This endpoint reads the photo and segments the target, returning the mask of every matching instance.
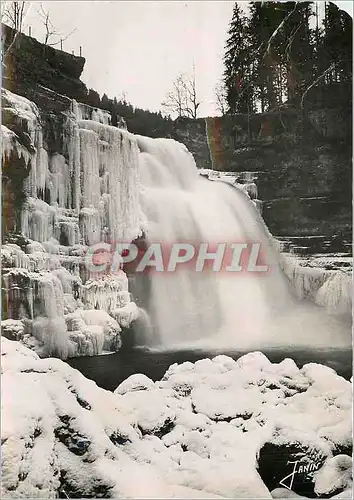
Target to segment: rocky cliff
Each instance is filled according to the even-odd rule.
[[[59,94],[78,100],[83,100],[87,93],[87,88],[80,78],[86,59],[65,52],[39,42],[35,39],[15,31],[6,25],[1,24],[3,55],[3,85],[13,91],[31,99],[34,88],[43,87],[50,89]]]
[[[351,142],[352,123],[351,118],[351,108],[338,104],[336,108],[316,107],[300,112],[294,109],[288,109],[278,112],[249,115],[239,115],[202,119],[194,121],[186,119],[175,122],[174,137],[184,143],[192,152],[199,167],[225,171],[242,172],[251,171],[258,185],[259,197],[263,202],[263,216],[271,232],[276,235],[326,235],[351,234],[351,198],[352,174],[351,157],[352,153]]]

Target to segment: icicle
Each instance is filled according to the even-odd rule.
[[[22,231],[25,236],[33,240],[40,242],[44,242],[50,239],[53,235],[54,230],[55,218],[57,211],[56,207],[52,207],[42,200],[35,198],[28,198],[25,203],[21,214],[22,220]]]
[[[320,288],[317,293],[314,301],[319,305],[327,308],[330,313],[338,313],[340,314],[351,313],[352,307],[352,280],[349,275],[340,271],[332,272],[330,276]]]
[[[98,309],[109,312],[122,306],[122,297],[118,292],[126,292],[128,289],[128,281],[126,275],[121,271],[117,275],[98,280],[90,280],[86,282],[82,289],[82,300],[89,308]]]
[[[138,150],[136,142],[133,136],[126,132],[110,126],[87,120],[82,120],[79,124],[80,130],[81,168],[85,168],[85,179],[82,188],[82,208],[80,216],[84,219],[85,242],[93,244],[86,240],[94,235],[97,239],[98,223],[101,231],[99,237],[105,234],[105,238],[115,241],[132,241],[140,232],[139,218],[138,167]],[[92,212],[92,207],[99,207],[100,222],[97,215]],[[95,185],[89,179],[95,179]],[[95,235],[91,234],[94,228]],[[105,229],[108,228],[109,235]]]
[[[111,314],[122,327],[129,327],[132,321],[136,320],[139,316],[139,309],[135,303],[131,302],[125,306],[121,308],[117,309],[111,311]]]
[[[317,268],[312,268],[301,266],[299,262],[296,258],[288,256],[283,256],[281,263],[282,269],[292,285],[296,295],[299,299],[310,298],[314,300],[318,290],[325,282],[328,276],[325,270]]]
[[[32,324],[32,334],[43,346],[43,350],[42,354],[45,356],[56,356],[62,359],[66,359],[68,355],[68,344],[69,338],[64,318],[57,318],[37,317]]]
[[[244,189],[250,197],[252,199],[256,199],[258,195],[258,192],[256,184],[252,182],[253,183],[247,183],[244,185]]]
[[[17,157],[25,159],[24,160],[27,166],[32,157],[31,153],[20,143],[18,136],[14,132],[3,125],[1,125],[2,150],[2,155],[3,159],[9,159],[13,151],[16,151]]]
[[[30,265],[30,260],[29,256],[24,253],[18,245],[14,244],[7,244],[2,246],[1,251],[2,263],[2,267],[13,267],[20,268],[29,269]]]

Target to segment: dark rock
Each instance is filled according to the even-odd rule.
[[[125,436],[118,432],[118,431],[114,431],[109,437],[109,438],[114,445],[123,445],[127,443],[131,442],[128,436]]]
[[[332,235],[339,230],[344,231],[351,230],[352,167],[351,136],[352,123],[350,102],[345,105],[344,100],[350,95],[343,88],[344,97],[330,109],[325,106],[307,109],[304,113],[294,109],[247,115],[240,114],[197,120],[184,119],[174,121],[173,138],[185,144],[192,153],[199,167],[224,171],[241,172],[248,171],[257,173],[258,198],[263,201],[262,208],[262,215],[270,230],[275,236],[288,235],[306,235],[319,234]],[[206,130],[206,120],[208,124],[209,142],[211,147],[213,161],[211,161]]]
[[[81,456],[85,454],[88,450],[91,444],[89,440],[84,436],[80,434],[73,429],[67,426],[61,426],[63,427],[56,428],[54,432],[57,439],[65,445],[70,451],[76,455]]]
[[[77,395],[76,394],[76,399],[80,406],[84,408],[84,409],[91,410],[91,405],[86,401]]]
[[[40,85],[50,89],[62,95],[79,100],[84,100],[87,93],[87,88],[79,79],[85,63],[85,59],[54,48],[43,44],[33,38],[17,32],[8,26],[1,24],[4,56],[4,74],[8,83],[19,84],[25,84],[26,89]]]
[[[278,445],[271,443],[266,443],[260,450],[258,462],[258,471],[267,488],[271,491],[277,488],[286,488],[291,490],[298,494],[310,498],[317,498],[314,489],[314,475],[322,466],[326,458],[320,450],[312,449],[299,443],[291,443],[282,445]]]
[[[73,498],[110,498],[111,494],[110,490],[114,487],[111,485],[104,484],[103,481],[98,479],[92,480],[90,482],[91,487],[84,491],[84,493],[74,480],[70,480],[65,470],[61,470],[59,478],[60,482],[60,486],[57,492],[59,498],[66,498],[64,499]]]

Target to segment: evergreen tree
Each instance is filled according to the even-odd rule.
[[[310,26],[310,18],[314,15],[311,2],[285,2],[283,6],[285,17],[285,21],[281,33],[281,56],[286,75],[286,98],[294,104],[297,104],[301,99],[303,93],[313,80],[315,75],[314,63],[315,39],[315,33]]]
[[[248,25],[248,34],[250,42],[251,57],[253,66],[253,70],[252,74],[255,87],[254,93],[259,104],[261,112],[274,108],[277,104],[277,98],[276,87],[279,83],[277,79],[279,63],[278,58],[278,54],[275,46],[275,42],[270,43],[271,37],[281,21],[277,5],[273,2],[251,2],[250,7],[250,19]]]
[[[105,111],[110,111],[111,105],[110,99],[108,97],[106,93],[105,92],[102,96],[101,101],[101,105],[102,109],[107,110]]]
[[[326,2],[324,25],[323,50],[323,61],[324,69],[333,64],[333,70],[327,76],[327,83],[337,83],[343,81],[351,80],[352,68],[352,20],[346,12],[340,10],[336,5],[331,2]]]
[[[225,66],[224,77],[224,82],[226,93],[226,98],[228,105],[228,111],[232,113],[239,112],[248,112],[253,110],[253,88],[251,74],[251,67],[249,57],[249,50],[247,34],[247,19],[236,1],[233,10],[232,20],[229,27],[225,50],[224,62]]]
[[[310,19],[313,14],[312,7],[312,2],[250,2],[250,9],[248,18],[244,17],[236,2],[229,29],[224,60],[225,66],[224,78],[230,112],[238,112],[248,110],[265,111],[275,109],[287,100],[297,105],[300,101],[303,93],[313,80],[314,76],[314,50],[315,38],[314,33],[310,26]],[[242,75],[242,82],[245,83],[241,93],[236,92],[232,76],[235,70]]]
[[[93,89],[89,89],[87,96],[87,104],[89,104],[91,106],[100,108],[101,106],[101,100],[99,94]]]

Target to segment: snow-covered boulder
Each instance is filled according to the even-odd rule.
[[[154,388],[154,382],[145,375],[143,374],[137,373],[132,375],[122,382],[116,389],[114,393],[122,395],[126,394],[128,392],[138,391],[145,390],[149,390]]]
[[[318,495],[330,495],[339,491],[339,492],[352,486],[352,458],[347,455],[338,455],[327,459],[322,468],[315,474],[315,493]]]
[[[210,360],[171,366],[161,381],[155,383],[140,373],[128,378],[113,393],[104,390],[59,359],[42,359],[18,342],[2,339],[2,415],[3,461],[2,494],[7,498],[105,497],[126,498],[286,498],[290,496],[304,498],[304,483],[311,497],[316,493],[344,498],[351,485],[349,450],[344,452],[351,438],[351,384],[332,370],[320,365],[309,364],[300,369],[290,359],[274,365],[260,353],[252,353],[241,358],[236,362],[225,356],[218,356]],[[287,467],[289,458],[297,456],[297,471],[302,477],[289,488]],[[269,465],[274,459],[273,449],[278,452],[275,469]],[[191,390],[185,391],[187,377]]]

